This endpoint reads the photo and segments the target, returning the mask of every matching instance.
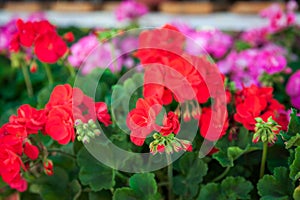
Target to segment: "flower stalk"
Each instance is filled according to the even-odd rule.
[[[53,77],[49,64],[44,64],[44,66],[46,73],[49,83],[49,85],[53,85],[54,81]]]
[[[33,90],[31,81],[28,71],[26,67],[26,65],[22,64],[21,65],[22,71],[24,78],[27,90],[27,93],[29,98],[33,97]]]

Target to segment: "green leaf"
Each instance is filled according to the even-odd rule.
[[[249,150],[255,149],[259,149],[260,147],[255,144],[252,143],[252,134],[250,134],[248,130],[243,127],[242,127],[235,137],[237,138],[235,140],[229,141],[227,137],[223,137],[217,142],[216,147],[220,150],[212,156],[215,159],[220,163],[222,167],[233,167],[234,165],[234,161],[240,157],[246,152]]]
[[[91,187],[92,191],[98,191],[104,189],[108,189],[112,188],[115,184],[115,179],[114,181],[115,175],[113,169],[109,168],[101,163],[97,160],[84,148],[82,148],[79,152],[77,156],[77,161],[80,168],[79,174],[79,178],[82,184],[84,185],[88,185]]]
[[[251,48],[251,45],[248,43],[244,41],[238,40],[240,41],[236,41],[235,43],[235,47],[239,53],[240,50],[241,51]]]
[[[98,192],[89,192],[89,198],[87,199],[92,200],[110,200],[112,199],[112,195],[110,191],[108,190],[102,190]]]
[[[136,174],[132,176],[129,180],[129,184],[130,186],[138,196],[151,196],[156,193],[157,193],[157,187],[156,182],[154,178],[154,174],[150,173],[145,173],[143,174]]]
[[[227,150],[227,152],[222,151],[216,152],[218,153],[213,154],[213,158],[214,158],[219,161],[220,164],[224,167],[229,167],[227,166],[233,167],[234,165],[234,161],[247,151],[247,149],[244,149],[244,150],[238,147],[234,146],[233,147],[229,147]]]
[[[291,136],[293,136],[297,135],[295,134],[300,132],[300,117],[297,116],[297,110],[292,108],[292,111],[290,115],[290,122],[288,126],[288,129],[287,134]]]
[[[242,177],[228,177],[221,182],[223,183],[210,183],[206,185],[201,188],[200,193],[198,197],[198,200],[210,199],[215,200],[229,200],[246,199],[250,199],[250,195],[249,194],[253,188],[251,182],[247,181]]]
[[[290,166],[290,178],[294,180],[295,181],[300,178],[300,147],[297,147],[295,150],[295,154],[294,158],[295,158],[291,165]]]
[[[300,146],[300,135],[298,132],[296,135],[291,137],[285,144],[286,144],[286,148],[288,149],[292,147],[293,146]]]
[[[201,159],[199,158],[197,154],[192,152],[189,152],[184,154],[179,160],[179,171],[181,174],[174,177],[173,191],[175,194],[184,196],[185,198],[190,199],[196,196],[199,189],[199,185],[203,180],[203,178],[207,173],[208,168],[206,163]]]
[[[222,190],[228,199],[250,199],[249,193],[253,188],[251,182],[245,180],[244,178],[240,177],[227,177],[226,179],[222,181],[221,186]]]
[[[140,200],[140,199],[135,193],[132,189],[128,188],[121,188],[117,189],[114,193],[113,200]]]
[[[36,187],[35,192],[39,193],[41,196],[43,200],[51,200],[56,199],[67,200],[71,199],[71,188],[67,185],[69,184],[69,180],[67,172],[63,169],[59,167],[54,167],[54,175],[50,176],[48,176],[44,175],[35,180],[33,185],[32,186],[32,187]]]
[[[140,174],[136,174],[132,176],[129,180],[129,182],[130,188],[126,187],[117,189],[114,194],[113,199],[116,200],[158,200],[160,199],[160,195],[157,191],[157,186],[156,182],[154,178],[154,174],[150,173],[144,173]]]
[[[258,192],[261,197],[262,200],[276,200],[287,199],[291,199],[293,192],[294,186],[291,180],[289,179],[288,172],[287,168],[281,167],[279,167],[274,170],[274,175],[266,175],[261,179],[259,181],[257,185]]]
[[[216,183],[210,183],[202,187],[199,195],[197,199],[198,200],[225,200],[225,196],[220,192],[220,185]]]

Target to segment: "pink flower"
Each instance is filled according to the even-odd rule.
[[[300,70],[298,70],[290,77],[286,86],[286,91],[289,96],[290,96],[292,105],[298,109],[300,109]]]
[[[220,58],[224,56],[227,51],[231,48],[233,42],[232,38],[228,35],[216,29],[211,29],[213,30],[204,30],[191,32],[187,34],[188,38],[187,37],[186,51],[191,54],[198,56],[200,54],[206,54],[206,52],[212,56],[216,58]]]
[[[68,58],[69,63],[74,67],[81,68],[81,72],[84,74],[88,74],[94,69],[98,67],[103,68],[108,68],[115,72],[121,70],[122,64],[121,59],[119,59],[120,53],[118,49],[113,49],[114,45],[107,43],[101,44],[98,39],[95,35],[90,35],[82,38],[76,43],[71,46],[70,50],[71,54]]]
[[[115,13],[116,17],[118,21],[131,20],[136,20],[140,17],[148,13],[148,8],[144,5],[135,1],[136,0],[127,0],[122,2],[121,2],[119,6],[116,8]]]

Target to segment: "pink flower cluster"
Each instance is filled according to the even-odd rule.
[[[291,104],[298,109],[300,109],[300,70],[298,70],[290,77],[286,86],[286,91],[289,96],[290,96],[291,100]]]
[[[131,36],[120,38],[118,37],[106,42],[100,42],[96,35],[92,34],[82,38],[76,43],[71,46],[70,50],[70,54],[68,58],[69,63],[74,67],[79,68],[83,74],[87,74],[97,67],[102,68],[109,68],[113,72],[117,72],[121,70],[123,66],[129,68],[134,67],[134,61],[132,57],[133,56],[129,56],[132,51],[137,49],[138,43],[138,37]]]
[[[98,67],[103,68],[107,68],[107,67],[113,71],[119,71],[122,67],[120,58],[115,61],[113,59],[120,57],[120,51],[114,48],[113,44],[107,43],[100,43],[100,42],[96,35],[89,35],[82,38],[76,43],[71,46],[70,51],[71,55],[67,58],[69,62],[73,67],[80,68],[83,74],[88,74],[94,69]]]
[[[231,47],[233,43],[233,41],[232,37],[217,29],[200,30],[198,31],[194,29],[192,29],[188,26],[186,24],[175,22],[174,25],[179,29],[181,33],[185,34],[187,36],[186,47],[186,51],[190,54],[198,56],[198,55],[205,54],[209,54],[215,58],[219,59],[223,57],[228,51]]]
[[[260,15],[264,18],[267,18],[269,21],[269,31],[272,33],[276,32],[291,25],[295,24],[296,20],[296,16],[294,12],[297,8],[298,6],[296,1],[292,0],[288,2],[286,8],[286,12],[283,11],[279,4],[274,4],[271,6],[261,11]]]
[[[261,48],[253,48],[245,50],[240,52],[232,51],[225,59],[218,62],[218,66],[221,72],[228,75],[236,84],[237,88],[241,88],[244,86],[249,86],[253,84],[259,85],[259,80],[260,76],[264,73],[273,74],[281,72],[286,68],[287,62],[284,56],[286,51],[281,47],[274,44],[269,44]]]
[[[268,19],[268,24],[265,26],[251,29],[242,33],[241,38],[245,41],[249,43],[254,46],[258,46],[266,43],[268,39],[268,35],[275,33],[284,29],[290,26],[295,25],[296,21],[296,16],[295,11],[297,10],[298,6],[297,2],[293,0],[292,0],[287,3],[286,7],[286,11],[285,11],[281,8],[279,4],[274,4],[271,6],[261,11],[260,16],[264,18]]]
[[[133,21],[148,13],[148,8],[144,5],[135,1],[136,0],[126,0],[120,3],[120,4],[115,11],[115,15],[118,21],[131,20]]]

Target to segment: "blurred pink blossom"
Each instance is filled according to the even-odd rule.
[[[148,8],[143,4],[139,3],[134,0],[125,0],[124,2],[123,0],[117,8],[116,7],[115,14],[118,21],[131,20],[136,20],[142,16],[148,13]]]
[[[295,72],[289,79],[286,86],[286,91],[289,96],[290,96],[292,105],[298,109],[300,109],[300,70],[299,70]]]
[[[120,55],[120,51],[114,47],[115,46],[111,43],[106,42],[101,44],[98,39],[95,35],[90,35],[82,38],[76,43],[71,46],[70,50],[71,54],[68,58],[69,63],[74,67],[79,68],[83,74],[87,74],[97,67],[102,68],[110,68],[113,72],[121,70],[122,66]]]

